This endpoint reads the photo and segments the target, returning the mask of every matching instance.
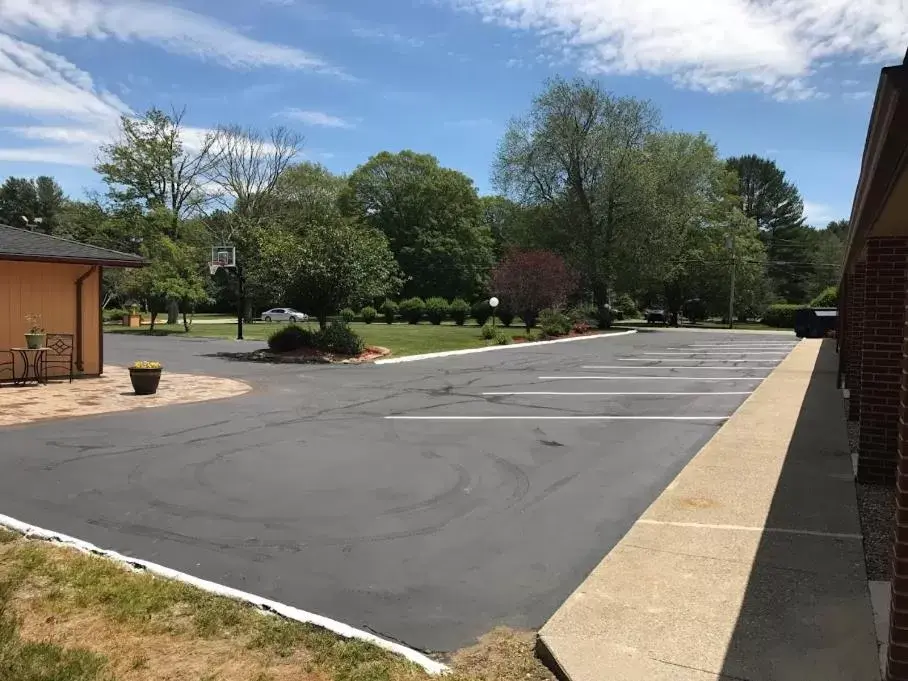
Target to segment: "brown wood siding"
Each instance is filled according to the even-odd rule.
[[[26,326],[25,314],[36,313],[41,315],[43,325],[48,333],[76,333],[76,280],[93,268],[87,265],[9,261],[0,259],[0,349],[24,346]],[[98,331],[100,322],[99,275],[98,267],[82,283],[82,339],[83,374],[96,375],[101,371],[100,337]]]

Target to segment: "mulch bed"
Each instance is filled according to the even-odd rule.
[[[267,349],[262,349],[249,352],[224,352],[216,353],[216,356],[237,361],[276,363],[305,364],[355,364],[368,363],[391,354],[389,349],[378,346],[368,346],[361,355],[355,356],[343,355],[326,352],[312,348],[302,348],[292,351],[281,353],[277,353]]]

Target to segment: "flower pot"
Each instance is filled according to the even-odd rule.
[[[160,380],[162,369],[144,369],[130,368],[130,379],[136,395],[151,395],[156,393]]]
[[[26,345],[28,348],[33,349],[44,347],[46,335],[45,333],[25,333]]]

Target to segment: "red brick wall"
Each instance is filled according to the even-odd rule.
[[[868,240],[867,245],[864,302],[863,308],[864,316],[861,358],[859,412],[860,430],[858,472],[858,481],[886,483],[895,481],[898,450],[898,429],[903,349],[903,327],[905,317],[906,268],[908,264],[908,237],[876,237]]]
[[[860,390],[861,356],[864,328],[864,306],[866,262],[862,260],[854,266],[847,278],[845,321],[846,327],[843,340],[845,356],[845,385],[850,392],[848,420],[858,420],[860,413]]]

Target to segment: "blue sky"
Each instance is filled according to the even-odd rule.
[[[613,93],[651,99],[661,110],[667,128],[709,134],[723,156],[754,153],[774,158],[800,187],[812,224],[848,216],[880,67],[901,62],[908,39],[908,5],[905,0],[437,0],[220,0],[174,0],[170,3],[135,0],[0,0],[0,176],[53,174],[72,196],[100,186],[92,167],[98,143],[111,139],[119,115],[139,112],[151,106],[187,108],[186,121],[197,133],[228,122],[259,127],[286,125],[306,135],[305,157],[347,173],[377,151],[408,149],[435,154],[443,164],[468,173],[482,193],[492,192],[488,172],[507,120],[526,111],[545,78],[553,75],[598,77]]]

